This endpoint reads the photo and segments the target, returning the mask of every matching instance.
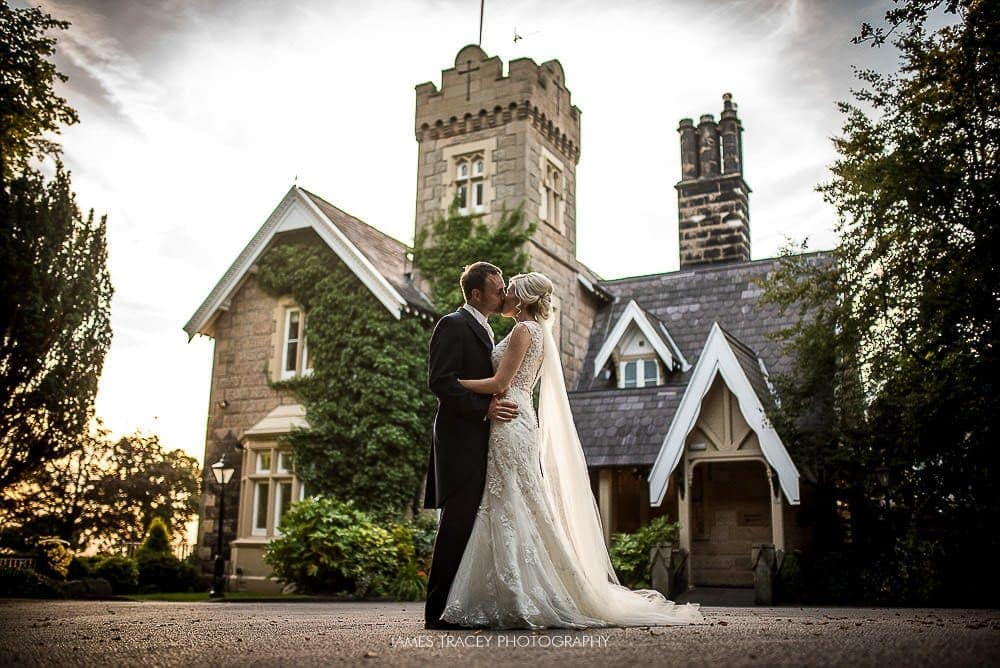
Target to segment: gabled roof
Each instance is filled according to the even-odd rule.
[[[793,324],[798,316],[794,308],[783,314],[776,305],[759,302],[762,290],[755,282],[778,267],[779,258],[771,258],[744,263],[736,263],[694,268],[659,274],[599,282],[599,286],[615,297],[615,302],[598,310],[593,323],[592,334],[584,362],[585,373],[579,375],[576,390],[593,390],[611,387],[612,383],[599,376],[595,378],[591,370],[607,338],[604,334],[614,327],[631,301],[635,301],[644,311],[664,324],[677,348],[691,365],[695,363],[713,323],[718,322],[765,360],[772,373],[780,374],[791,370],[791,360],[782,350],[782,344],[770,338],[769,334]],[[829,261],[829,253],[807,254],[811,262]]]
[[[764,457],[777,474],[778,480],[788,502],[793,505],[799,503],[799,473],[792,459],[767,416],[768,411],[773,405],[767,383],[757,356],[750,348],[714,323],[696,364],[649,475],[649,492],[652,505],[661,505],[666,491],[670,474],[675,469],[681,458],[686,439],[695,425],[701,410],[702,403],[716,376],[720,376],[729,390],[736,397],[743,417],[756,434]]]
[[[686,371],[691,367],[674,342],[662,321],[640,307],[634,300],[630,300],[621,314],[611,332],[605,339],[594,361],[593,374],[596,378],[628,330],[630,324],[635,324],[650,343],[668,371],[676,369]]]
[[[313,200],[316,205],[340,230],[369,261],[381,275],[385,277],[409,304],[430,313],[435,312],[427,296],[420,292],[409,276],[410,268],[407,259],[408,247],[403,243],[339,209],[320,197],[304,189],[300,189]]]
[[[229,301],[241,285],[250,269],[268,247],[275,235],[282,232],[310,227],[397,319],[406,311],[434,312],[430,302],[411,282],[406,269],[406,246],[304,189],[293,186],[239,255],[184,327],[190,339],[197,333],[212,336],[214,321],[220,311],[227,310]]]
[[[650,466],[655,460],[684,390],[683,385],[665,385],[623,390],[615,389],[569,393],[569,399],[576,427],[589,466]]]

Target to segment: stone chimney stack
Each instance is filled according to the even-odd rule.
[[[723,111],[717,124],[712,114],[701,115],[697,128],[690,118],[681,119],[679,126],[681,157],[681,180],[677,184],[679,213],[680,269],[702,265],[750,261],[749,213],[748,198],[750,191],[742,176],[742,127],[731,94],[723,95]]]

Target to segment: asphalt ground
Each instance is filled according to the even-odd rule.
[[[0,666],[296,666],[361,665],[586,666],[880,666],[1000,666],[1000,610],[760,607],[702,607],[707,623],[695,626],[532,631],[424,631],[421,603],[214,602],[186,603],[115,601],[43,601],[0,599]]]

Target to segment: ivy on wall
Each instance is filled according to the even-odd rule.
[[[432,324],[424,319],[406,314],[398,321],[331,251],[318,242],[295,240],[273,246],[260,258],[256,279],[263,290],[277,299],[289,294],[306,313],[305,335],[313,368],[311,375],[270,382],[272,388],[291,390],[304,405],[310,428],[294,431],[281,439],[294,450],[296,473],[312,492],[354,501],[356,507],[382,519],[398,518],[420,509],[436,399],[427,389],[426,358]],[[415,239],[414,263],[431,286],[431,297],[439,312],[451,311],[463,302],[459,281],[463,266],[478,260],[490,261],[503,269],[506,277],[529,270],[524,246],[537,227],[524,221],[523,207],[504,212],[495,227],[486,225],[480,216],[460,216],[454,204],[447,215],[437,219]],[[514,321],[495,317],[490,320],[498,337],[506,333]]]
[[[526,223],[522,205],[511,211],[504,209],[497,224],[491,227],[484,222],[481,215],[459,215],[456,202],[449,207],[448,215],[436,218],[426,227],[417,231],[414,247],[414,263],[430,285],[432,299],[439,312],[446,313],[458,307],[464,302],[459,280],[464,266],[477,261],[487,261],[501,268],[505,277],[529,271],[528,257],[525,247],[538,225]],[[503,337],[513,326],[513,319],[492,316],[489,321],[497,337]]]
[[[317,243],[297,242],[271,247],[258,263],[257,281],[271,296],[291,295],[306,312],[306,336],[314,371],[308,376],[271,382],[272,388],[292,390],[304,404],[310,428],[294,431],[283,439],[294,451],[297,474],[312,492],[353,500],[358,507],[380,518],[398,517],[418,509],[427,460],[435,402],[426,387],[426,353],[432,323],[406,314],[398,321],[330,250]]]

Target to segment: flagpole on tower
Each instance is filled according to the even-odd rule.
[[[482,41],[483,21],[485,4],[485,0],[481,0],[480,17],[479,33],[479,37],[478,46],[482,47]]]

